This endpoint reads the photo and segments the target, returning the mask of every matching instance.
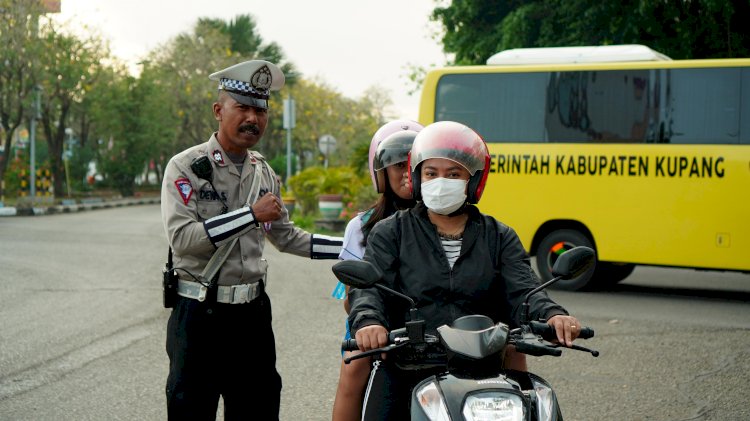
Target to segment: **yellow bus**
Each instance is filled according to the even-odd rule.
[[[635,264],[750,272],[750,59],[672,60],[643,46],[617,46],[511,50],[489,59],[487,65],[447,67],[428,72],[424,83],[418,120],[424,124],[442,120],[458,121],[475,129],[486,140],[492,158],[488,182],[479,208],[515,229],[530,255],[535,255],[539,274],[547,281],[556,256],[576,245],[587,245],[597,250],[597,268],[573,280],[557,284],[558,288],[573,290],[598,288],[621,281],[631,273]]]

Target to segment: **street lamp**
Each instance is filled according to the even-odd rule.
[[[69,199],[71,196],[71,188],[69,166],[69,161],[72,154],[72,149],[71,151],[73,140],[72,136],[73,134],[73,128],[66,128],[65,133],[68,137],[67,145],[65,145],[63,152],[63,156],[64,166],[66,175],[67,195]]]
[[[41,120],[41,94],[42,88],[37,84],[34,88],[35,96],[31,114],[29,132],[30,130],[30,136],[29,140],[30,146],[29,152],[30,156],[30,195],[32,203],[35,201],[36,197],[36,160],[35,162],[36,154],[35,146],[36,140],[36,132],[37,120]]]
[[[285,183],[288,188],[288,181],[291,176],[291,143],[292,129],[296,126],[295,105],[294,99],[292,97],[290,92],[284,102],[283,128],[287,130],[286,155],[286,176]]]
[[[286,172],[285,183],[288,189],[289,185],[288,181],[292,174],[292,150],[291,146],[292,132],[296,125],[296,121],[295,102],[291,93],[291,87],[295,85],[300,74],[293,72],[288,72],[285,76],[289,90],[287,96],[283,103],[283,128],[287,131],[286,148]]]

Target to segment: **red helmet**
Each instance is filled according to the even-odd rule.
[[[417,135],[417,131],[407,130],[400,130],[391,134],[381,141],[376,150],[375,156],[372,160],[372,165],[375,172],[375,188],[378,193],[385,193],[386,177],[385,168],[400,163],[408,161],[408,156],[414,140]]]
[[[487,146],[480,136],[470,128],[460,123],[448,121],[442,121],[427,125],[415,138],[409,158],[410,172],[410,179],[413,195],[416,200],[421,200],[419,166],[423,161],[433,158],[442,158],[451,160],[458,163],[468,170],[471,175],[468,183],[467,196],[467,203],[478,203],[483,192],[489,171],[490,158]]]
[[[373,186],[380,194],[381,192],[378,187],[377,175],[373,165],[378,145],[388,136],[396,132],[409,130],[418,132],[424,127],[415,121],[402,119],[389,122],[380,127],[373,136],[369,150],[368,164],[371,176]]]

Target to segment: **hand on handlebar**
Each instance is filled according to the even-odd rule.
[[[550,318],[547,323],[555,328],[557,338],[557,342],[567,347],[571,347],[575,339],[579,336],[581,329],[581,324],[574,316],[557,315]]]
[[[376,325],[371,325],[365,326],[357,330],[355,337],[360,350],[364,352],[374,349],[383,347],[388,345],[388,332],[386,328],[380,325],[374,324]]]

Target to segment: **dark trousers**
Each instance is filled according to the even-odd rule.
[[[246,304],[223,304],[203,302],[179,296],[168,321],[166,347],[170,362],[170,369],[166,387],[168,418],[172,420],[215,420],[219,398],[223,396],[225,420],[278,420],[280,400],[281,379],[276,369],[275,341],[271,324],[272,319],[270,300],[264,291],[255,300]]]
[[[407,420],[410,418],[410,406],[412,390],[417,384],[426,378],[443,371],[439,369],[413,370],[401,370],[387,360],[375,362],[367,390],[363,410],[363,421]]]

